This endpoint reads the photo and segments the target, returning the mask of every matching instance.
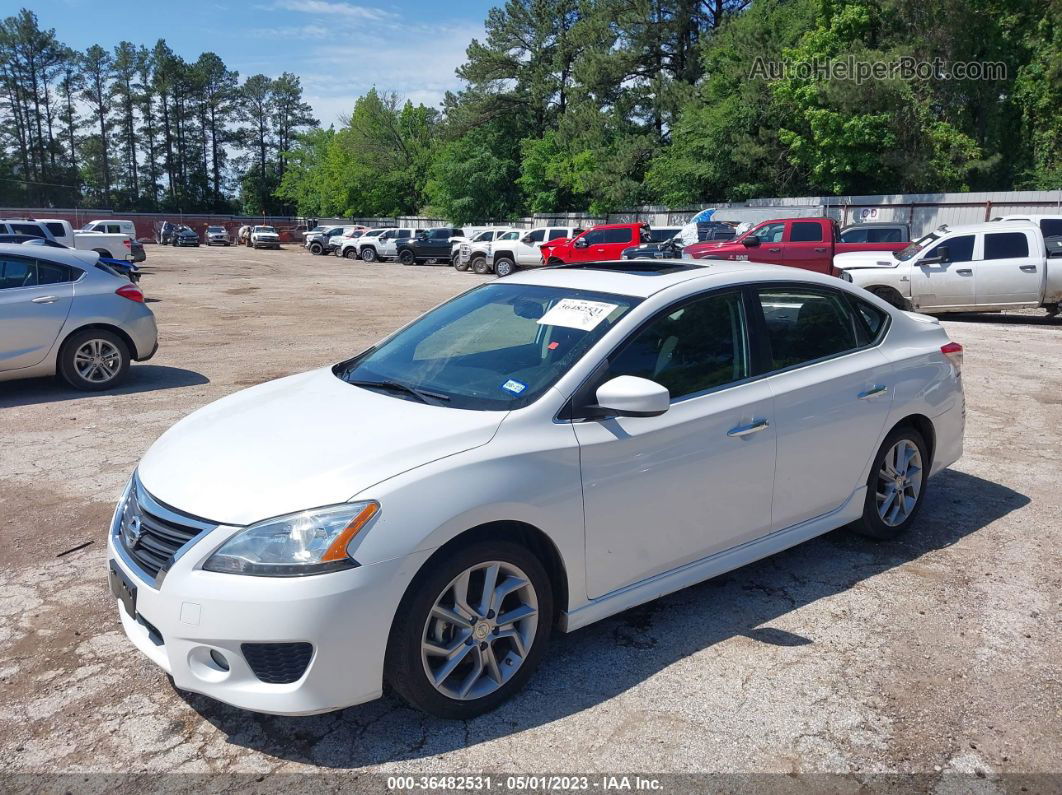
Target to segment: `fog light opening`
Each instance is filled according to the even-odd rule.
[[[217,649],[210,649],[210,659],[221,671],[229,671],[230,666],[225,657]]]

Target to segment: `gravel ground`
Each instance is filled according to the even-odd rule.
[[[181,416],[234,390],[345,358],[424,310],[481,280],[443,267],[372,266],[310,255],[290,245],[283,251],[149,249],[145,286],[160,324],[161,348],[155,360],[134,366],[128,383],[116,393],[86,396],[47,380],[0,384],[0,528],[4,561],[0,577],[0,770],[10,772],[249,772],[356,770],[367,772],[836,772],[967,773],[1062,773],[1062,572],[1062,468],[1059,463],[1062,404],[1062,324],[1032,313],[950,319],[944,325],[965,347],[968,421],[965,458],[932,481],[925,509],[913,531],[899,543],[872,544],[839,532],[555,640],[548,658],[525,692],[493,714],[466,723],[432,720],[392,698],[310,719],[253,715],[172,688],[163,674],[125,642],[105,577],[105,528],[122,484],[150,443]]]

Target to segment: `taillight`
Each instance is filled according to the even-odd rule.
[[[131,249],[131,240],[127,237],[123,242],[124,246],[127,248]]]
[[[129,300],[141,303],[144,303],[145,299],[143,292],[139,288],[132,284],[127,284],[118,288],[115,292],[118,295]]]
[[[961,373],[963,358],[963,349],[962,345],[956,342],[950,342],[941,347],[941,353],[945,355],[952,364],[957,375]]]

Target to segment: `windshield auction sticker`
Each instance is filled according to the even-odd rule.
[[[566,298],[561,300],[544,314],[537,322],[542,325],[560,326],[587,331],[594,330],[618,305],[608,303]]]

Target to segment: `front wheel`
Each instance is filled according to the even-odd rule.
[[[343,256],[348,259],[355,260],[353,259],[358,259],[358,254],[357,250],[353,247],[349,247],[344,251]]]
[[[309,249],[311,254],[316,255],[321,255],[323,252],[323,246],[319,243],[315,242],[310,245]]]
[[[479,275],[486,275],[491,272],[491,268],[487,261],[486,257],[482,256],[478,256],[472,260],[471,267],[474,272]]]
[[[406,266],[410,266],[415,264],[416,260],[415,256],[412,251],[406,249],[401,252],[399,256],[400,263]]]
[[[388,644],[386,670],[391,685],[410,705],[441,718],[466,719],[488,712],[508,699],[527,682],[542,658],[551,631],[553,604],[550,580],[538,558],[525,547],[506,541],[482,541],[456,551],[418,576],[402,600]]]
[[[453,266],[456,271],[465,272],[469,270],[470,266],[470,261],[461,259],[460,256],[453,261]]]
[[[516,269],[516,264],[511,258],[505,257],[500,257],[495,260],[495,273],[499,278],[511,275]]]
[[[371,247],[364,247],[361,252],[361,259],[367,263],[372,263],[378,260],[378,255],[376,250]]]
[[[887,540],[897,537],[908,529],[913,522],[923,503],[930,462],[923,436],[914,427],[900,426],[888,435],[879,450],[867,482],[867,491],[863,515],[853,526],[854,531],[872,539]]]

